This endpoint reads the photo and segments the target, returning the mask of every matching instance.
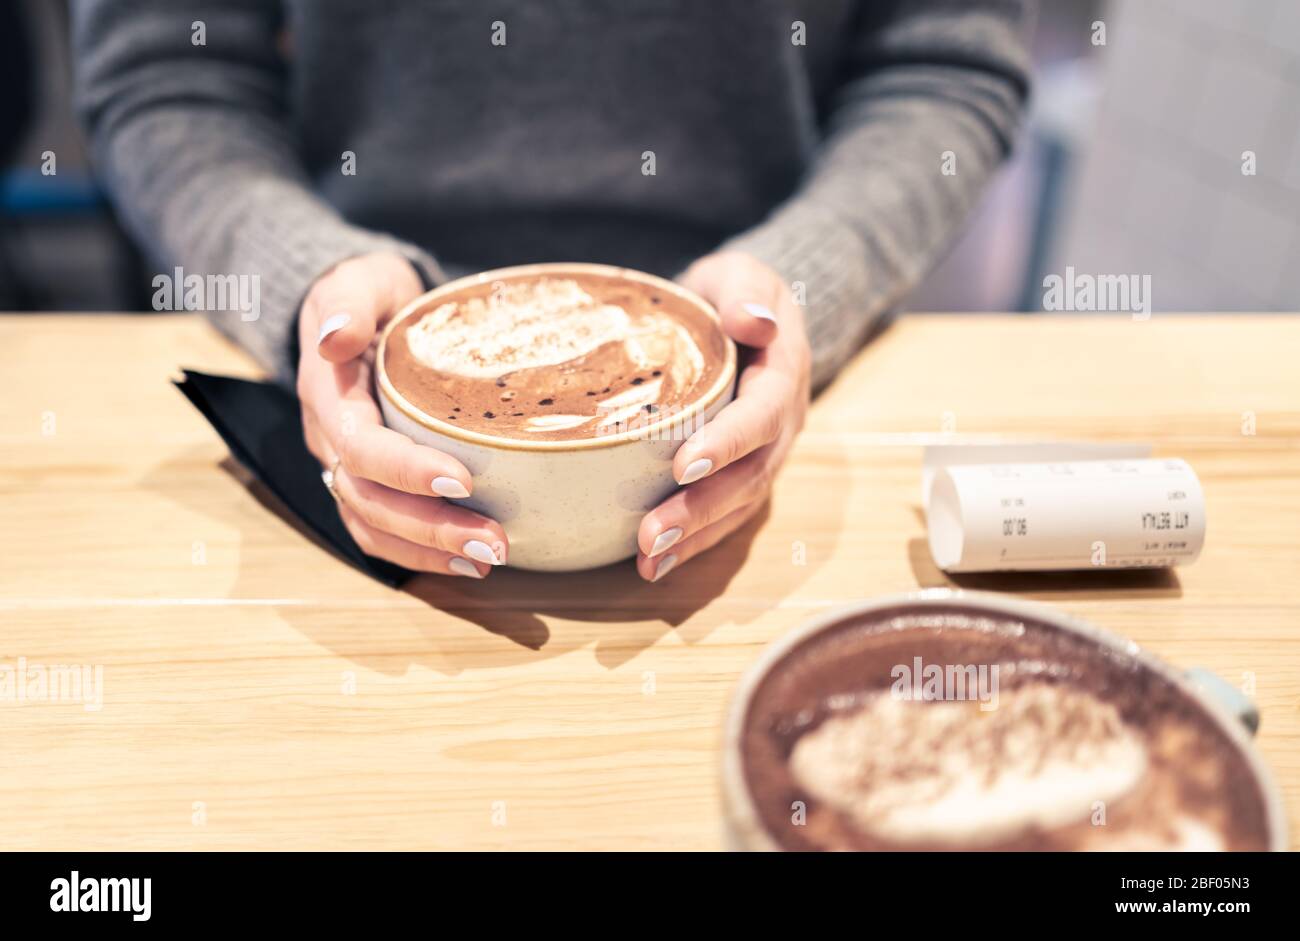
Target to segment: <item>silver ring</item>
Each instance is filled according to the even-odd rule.
[[[324,485],[330,494],[337,503],[342,501],[336,489],[336,475],[342,460],[336,458],[331,466],[321,472],[321,478]]]

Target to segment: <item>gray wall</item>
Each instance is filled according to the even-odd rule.
[[[1058,273],[1068,264],[1084,272],[1151,274],[1154,306],[1157,310],[1300,310],[1300,3],[1295,0],[1119,0],[1107,10],[1108,35],[1096,121],[1085,133],[1080,175],[1068,201],[1068,220],[1051,260]],[[1242,175],[1242,151],[1255,151],[1258,176]]]

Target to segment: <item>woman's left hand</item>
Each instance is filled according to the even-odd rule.
[[[684,486],[648,514],[639,527],[637,567],[642,577],[653,582],[723,539],[757,513],[767,499],[775,477],[804,421],[809,400],[810,353],[801,311],[783,280],[771,269],[748,254],[727,251],[700,258],[679,280],[717,307],[727,333],[752,354],[739,376],[736,398],[678,448],[673,463],[673,475]]]

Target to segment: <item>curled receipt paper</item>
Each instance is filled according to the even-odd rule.
[[[1053,570],[1172,566],[1193,562],[1202,550],[1206,526],[1204,494],[1193,469],[1182,459],[1115,459],[1038,463],[955,464],[937,468],[929,484],[927,518],[930,552],[940,569],[954,573],[1011,570]]]

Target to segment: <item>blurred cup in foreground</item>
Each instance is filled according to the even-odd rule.
[[[835,611],[808,622],[771,646],[741,682],[726,721],[722,789],[729,842],[733,848],[775,850],[1274,850],[1286,848],[1285,821],[1278,792],[1241,721],[1221,702],[1134,644],[1040,605],[984,594],[940,591],[880,599]]]

